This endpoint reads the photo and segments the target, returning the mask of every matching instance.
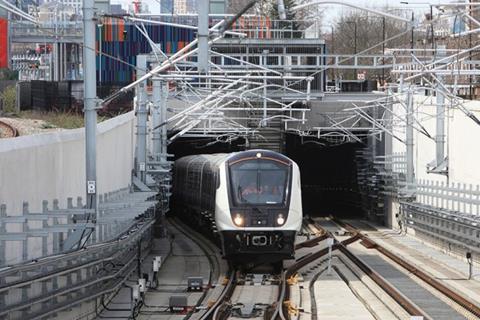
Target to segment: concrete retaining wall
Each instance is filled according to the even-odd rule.
[[[445,147],[445,154],[449,159],[449,182],[463,183],[468,184],[480,184],[480,172],[479,168],[480,150],[480,126],[467,116],[461,110],[449,108],[446,114],[446,119],[445,126],[447,143]],[[414,134],[415,154],[414,158],[415,174],[415,179],[425,179],[447,183],[447,178],[442,175],[427,173],[426,165],[435,159],[435,142],[419,132],[415,130]],[[436,98],[417,95],[415,98],[415,116],[426,129],[433,138],[436,133],[435,106]],[[480,101],[467,101],[464,105],[470,111],[478,118],[480,118]],[[393,152],[406,152],[405,145],[394,139],[393,142]],[[405,133],[404,122],[401,126],[397,126],[395,133],[400,137],[405,139]],[[397,114],[402,114],[403,107],[396,105]],[[418,108],[418,104],[425,101],[424,105]],[[447,99],[446,103],[450,103]]]
[[[59,199],[59,207],[66,208],[66,198],[80,196],[85,197],[85,156],[84,129],[78,129],[0,140],[0,204],[7,204],[7,215],[22,215],[22,202],[27,201],[31,212],[41,212],[43,200]],[[100,194],[127,187],[131,182],[131,171],[133,167],[134,145],[134,114],[131,112],[103,122],[98,125],[97,140],[97,192]]]
[[[480,144],[478,140],[480,136],[480,126],[467,116],[460,110],[456,108],[448,108],[446,112],[445,129],[446,137],[445,154],[449,159],[449,178],[444,175],[427,173],[427,164],[435,160],[435,141],[416,130],[414,132],[414,161],[415,179],[420,180],[426,180],[451,185],[465,184],[467,189],[471,184],[475,188],[480,182],[479,160],[480,156]],[[436,121],[435,117],[436,109],[436,97],[416,95],[414,101],[415,118],[419,119],[420,123],[433,138],[436,134]],[[387,226],[398,227],[395,216],[399,211],[397,202],[389,198],[386,221]],[[476,117],[480,119],[480,101],[465,101],[464,107],[473,113]],[[395,135],[405,140],[405,122],[400,122],[394,128]],[[392,144],[394,153],[406,153],[406,146],[393,138]],[[404,107],[397,104],[393,107],[400,119],[405,119],[406,115]],[[415,123],[416,128],[420,126]],[[446,100],[447,104],[451,102]]]

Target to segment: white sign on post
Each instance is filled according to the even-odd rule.
[[[87,181],[87,194],[95,194],[96,192],[96,185],[95,181]]]

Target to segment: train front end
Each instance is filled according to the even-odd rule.
[[[220,235],[224,256],[230,260],[246,262],[277,261],[294,258],[294,246],[296,234],[301,227],[302,217],[300,176],[297,164],[282,154],[264,150],[252,150],[235,154],[228,158],[220,173],[220,186],[217,190],[216,217],[217,229]]]

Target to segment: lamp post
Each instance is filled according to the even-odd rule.
[[[413,4],[421,4],[428,5],[430,9],[430,25],[431,43],[431,48],[434,49],[435,47],[435,39],[433,25],[433,6],[431,3],[425,2],[416,2]],[[409,5],[410,3],[407,1],[400,1],[401,4]],[[412,16],[413,18],[413,14],[412,12]]]
[[[386,23],[384,15],[382,18],[382,57],[383,64],[385,64],[385,44],[386,36],[385,29]],[[385,85],[385,67],[383,67],[382,70],[382,85]]]
[[[334,25],[332,24],[323,24],[319,25],[320,29],[322,27],[330,27],[331,31],[331,48],[329,53],[332,54],[334,54],[335,50],[334,49]],[[335,68],[330,68],[332,75],[332,79],[336,78],[335,77]],[[332,59],[334,59],[333,61],[335,62],[335,58]],[[325,51],[324,53],[326,53]]]
[[[357,53],[357,23],[354,21],[348,21],[345,23],[349,24],[353,24],[354,26],[354,55],[358,54]],[[353,79],[355,80],[356,78],[356,73],[357,71],[355,67],[353,70],[354,71],[354,75]],[[354,59],[354,65],[355,63],[355,57]]]

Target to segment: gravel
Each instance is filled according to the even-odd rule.
[[[51,132],[60,131],[65,129],[54,127],[43,120],[31,119],[15,118],[11,118],[1,117],[0,120],[4,122],[9,124],[14,127],[18,130],[20,136]]]

